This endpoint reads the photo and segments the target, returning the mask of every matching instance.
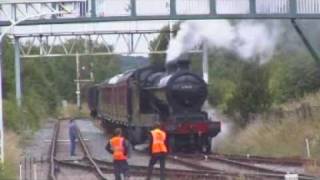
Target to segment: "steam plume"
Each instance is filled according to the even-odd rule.
[[[182,24],[176,37],[170,41],[167,53],[167,62],[175,59],[181,54],[198,46],[205,42],[210,46],[213,47],[223,48],[235,52],[244,59],[249,59],[255,57],[259,57],[263,61],[268,60],[273,54],[274,48],[275,48],[280,31],[276,28],[268,28],[266,24],[252,22],[242,22],[232,25],[229,21],[223,20],[216,20],[214,21],[188,21]]]

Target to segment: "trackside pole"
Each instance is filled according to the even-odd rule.
[[[76,57],[76,86],[77,84],[76,88],[77,102],[77,106],[80,111],[81,107],[81,103],[80,100],[81,102],[80,82],[80,71],[79,67],[80,69],[79,64],[79,55],[77,52]]]
[[[21,62],[19,48],[19,42],[18,38],[14,37],[13,41],[14,46],[14,50],[15,58],[14,56],[15,62],[15,80],[16,86],[15,84],[16,90],[16,100],[18,107],[21,107],[22,100],[21,102],[22,97],[21,80]]]
[[[203,73],[203,77],[204,81],[208,84],[209,83],[208,68],[208,49],[207,42],[204,42],[203,44],[202,63]]]
[[[3,117],[3,113],[2,98],[3,100],[2,93],[2,64],[3,50],[2,46],[3,42],[1,38],[0,41],[0,137],[0,160],[2,164],[4,161],[4,138]]]

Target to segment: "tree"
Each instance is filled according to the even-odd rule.
[[[240,112],[241,118],[239,124],[242,125],[247,125],[250,113],[259,113],[264,111],[268,109],[272,103],[270,94],[268,90],[268,73],[264,67],[257,62],[245,62],[241,68],[240,76],[236,84],[236,87],[233,96],[228,103],[228,113],[233,113]]]
[[[160,34],[154,40],[150,42],[150,46],[149,48],[150,50],[154,50],[163,51],[167,49],[169,44],[170,38],[170,31],[169,26],[165,26],[160,30]],[[166,54],[149,54],[150,62],[150,64],[164,66],[166,58]],[[179,30],[180,24],[180,23],[177,23],[173,25],[173,36],[174,38]]]
[[[278,56],[273,60],[268,63],[268,68],[270,72],[269,87],[270,92],[272,95],[274,103],[282,103],[287,101],[290,99],[294,99],[302,97],[307,93],[313,92],[319,89],[320,85],[320,66],[304,53],[300,52],[291,56],[284,55]]]
[[[7,98],[9,95],[9,93],[14,93],[15,91],[15,85],[14,58],[14,51],[13,47],[10,42],[11,41],[8,37],[4,37],[3,40],[3,48],[2,46],[3,52],[3,85],[4,89],[3,94],[4,98]]]

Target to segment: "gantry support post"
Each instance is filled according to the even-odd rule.
[[[130,5],[131,12],[131,16],[136,16],[137,15],[136,12],[136,0],[131,0],[131,7]]]
[[[170,0],[170,16],[174,16],[173,17],[177,15],[176,12],[176,0]]]
[[[295,16],[297,13],[297,1],[295,0],[290,0],[290,12],[291,16]]]
[[[79,67],[80,69],[79,59],[79,55],[77,52],[76,57],[76,88],[77,102],[77,106],[80,111],[81,107],[81,101],[80,86],[80,71]]]
[[[315,61],[315,62],[319,64],[320,63],[320,59],[316,51],[308,40],[306,36],[305,36],[303,32],[295,20],[296,19],[291,19],[291,22],[293,26],[297,33],[300,37],[306,47]]]
[[[209,4],[210,2],[210,14],[212,15],[216,15],[216,0],[210,0]]]
[[[249,7],[250,5],[249,9],[251,14],[256,14],[256,0],[250,0],[250,2]]]
[[[0,137],[0,159],[1,163],[5,162],[4,161],[4,138],[3,115],[3,108],[2,103],[3,98],[2,91],[2,69],[3,47],[3,41],[4,40],[0,39]]]
[[[91,0],[91,17],[94,18],[96,17],[96,0]]]
[[[13,42],[14,46],[15,62],[15,73],[16,95],[16,101],[18,106],[20,107],[21,105],[22,90],[21,89],[21,62],[19,48],[19,39],[15,37],[14,36]]]

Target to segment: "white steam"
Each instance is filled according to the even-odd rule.
[[[276,28],[268,27],[266,24],[250,22],[242,22],[232,25],[229,21],[223,20],[216,20],[214,21],[187,21],[180,26],[180,30],[175,38],[170,41],[167,53],[167,62],[173,60],[183,53],[188,51],[198,46],[205,42],[211,47],[223,48],[237,53],[241,58],[248,59],[256,57],[263,61],[268,60],[273,54],[274,48],[275,48],[280,31]]]

